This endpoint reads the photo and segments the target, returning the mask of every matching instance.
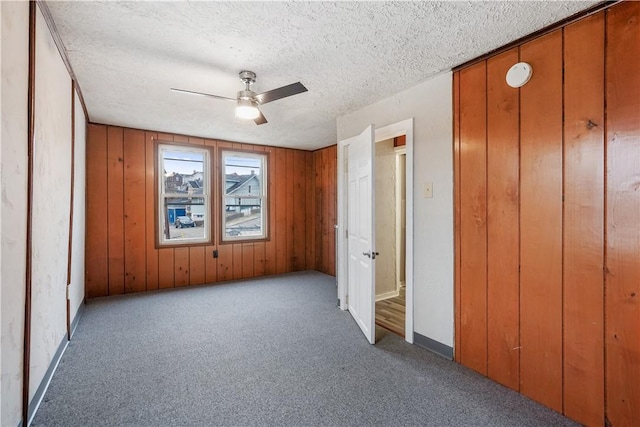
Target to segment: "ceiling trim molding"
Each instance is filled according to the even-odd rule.
[[[453,73],[488,59],[489,58],[549,33],[555,30],[597,13],[625,0],[607,0],[593,6],[543,28],[507,44],[452,68]]]
[[[82,92],[82,91],[67,55],[65,48],[54,21],[51,13],[46,1],[42,0],[35,0],[42,14],[56,46],[71,78],[80,101],[87,123],[90,121],[88,112]]]

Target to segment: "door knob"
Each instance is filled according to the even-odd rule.
[[[370,252],[366,251],[368,252],[363,252],[363,256],[364,255],[368,257],[371,258],[371,252]]]
[[[379,252],[374,252],[366,251],[368,252],[363,252],[363,256],[364,255],[372,259],[375,259],[379,254]]]

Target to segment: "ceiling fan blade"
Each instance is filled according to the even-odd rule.
[[[236,101],[236,99],[234,98],[229,98],[227,97],[210,94],[205,93],[186,90],[174,88],[172,88],[169,90],[176,92],[189,94],[193,95],[197,95],[209,97],[226,100]]]
[[[292,84],[262,93],[255,96],[256,101],[260,104],[264,104],[283,98],[302,93],[307,91],[307,89],[301,82],[297,82]]]
[[[267,121],[265,117],[261,111],[259,109],[260,113],[260,115],[253,121],[257,124],[255,125],[261,125],[267,123]]]

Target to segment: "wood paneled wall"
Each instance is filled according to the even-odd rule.
[[[335,276],[336,272],[335,259],[335,231],[334,226],[337,222],[337,200],[336,196],[337,186],[337,146],[335,145],[314,152],[315,186],[316,190],[315,201],[315,242],[316,270]]]
[[[624,2],[454,73],[455,230],[456,342],[455,360],[584,424],[617,426],[640,425],[640,60],[640,2]],[[506,86],[505,75],[511,65],[521,61],[532,64],[533,78],[519,90]]]
[[[88,298],[208,283],[284,273],[315,268],[329,274],[335,274],[333,255],[333,221],[335,216],[335,160],[331,163],[331,148],[314,152],[219,141],[90,123],[88,127],[87,149],[86,294]],[[269,182],[268,191],[270,240],[263,242],[219,244],[218,227],[219,218],[214,218],[214,244],[209,246],[189,246],[157,249],[155,243],[155,139],[222,148],[248,149],[269,152]],[[216,183],[213,198],[215,205],[219,205],[220,189]],[[214,158],[214,176],[218,176],[219,160]],[[219,258],[213,258],[213,250],[218,250]]]

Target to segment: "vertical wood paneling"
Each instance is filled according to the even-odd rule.
[[[266,260],[265,259],[265,249],[266,245],[265,242],[255,242],[253,245],[254,254],[253,255],[254,262],[253,271],[253,276],[259,277],[265,275]]]
[[[322,168],[322,155],[325,150],[314,151],[315,184],[316,189],[315,200],[315,207],[316,227],[315,231],[316,241],[315,249],[316,263],[316,267],[319,271],[324,272],[324,268],[322,246],[322,235],[325,225],[325,221],[323,209],[324,204],[323,201],[323,191]]]
[[[205,283],[205,246],[197,246],[195,247],[189,247],[189,285],[199,285]]]
[[[233,244],[232,247],[233,260],[232,263],[232,279],[235,280],[243,278],[243,244]]]
[[[188,286],[190,282],[189,255],[190,247],[180,247],[174,249],[174,267],[175,287]]]
[[[269,163],[268,168],[268,192],[267,190],[269,209],[268,225],[269,229],[269,240],[265,242],[265,260],[264,264],[265,274],[271,275],[276,273],[276,241],[275,237],[276,231],[276,209],[275,204],[276,200],[275,193],[276,162],[275,157],[275,149],[271,147],[265,147],[265,152],[269,153],[268,159]]]
[[[287,260],[288,256],[287,251],[287,223],[286,181],[287,177],[286,168],[286,149],[277,148],[275,154],[275,179],[277,183],[283,183],[280,185],[275,185],[275,228],[274,233],[276,241],[276,274],[286,273],[288,264]]]
[[[322,226],[322,271],[326,272],[329,271],[329,260],[330,256],[329,247],[329,228],[331,224],[329,219],[330,211],[329,194],[330,172],[330,157],[331,157],[329,149],[322,150],[322,212],[323,217]]]
[[[607,145],[606,194],[606,339],[606,416],[611,426],[640,425],[640,202],[640,60],[640,2],[623,2],[607,11],[606,102],[607,107],[606,140]]]
[[[337,145],[334,145],[328,148],[330,156],[328,160],[329,162],[329,170],[328,193],[329,197],[328,202],[329,210],[328,208],[329,222],[326,226],[328,234],[328,246],[327,250],[328,262],[329,267],[327,273],[336,276],[335,255],[336,248],[335,243],[335,232],[334,225],[337,224],[337,206],[336,208],[337,199]]]
[[[521,252],[520,310],[521,354],[520,388],[522,393],[562,413],[562,199],[563,195],[562,168],[562,31],[558,30],[521,46],[520,59],[530,64],[535,71],[531,79],[521,90]]]
[[[137,130],[125,129],[124,134],[123,154],[124,164],[124,249],[125,271],[125,292],[138,292],[146,290],[146,256],[145,249],[146,243],[145,226],[146,222],[145,213],[146,192],[145,171],[145,132]]]
[[[454,177],[456,268],[456,360],[469,364],[463,357],[475,338],[464,335],[465,315],[482,297],[467,298],[466,256],[475,249],[469,246],[465,217],[480,223],[465,176],[480,181],[487,176],[487,248],[488,376],[511,387],[519,380],[520,392],[585,425],[640,425],[640,225],[640,60],[640,2],[623,2],[519,46],[520,58],[513,49],[487,59],[487,170],[474,171],[465,161],[465,108],[468,98],[477,96],[478,83],[464,89],[464,74],[475,65],[454,74]],[[505,69],[520,60],[532,64],[533,78],[520,89],[519,114],[517,92],[504,84]],[[520,350],[519,369],[512,355],[509,346]],[[484,133],[481,120],[470,129],[477,134]],[[519,244],[519,282],[516,262],[513,256]],[[519,284],[519,304],[512,291]],[[478,102],[476,115],[482,115],[482,102]],[[516,178],[520,180],[518,207]],[[517,168],[518,138],[520,167]],[[513,232],[519,228],[519,240]]]
[[[209,284],[217,282],[217,259],[213,255],[213,251],[217,250],[216,246],[205,246],[204,256],[205,264],[205,283]]]
[[[335,171],[335,160],[324,150],[325,180],[316,179],[314,168],[316,153],[287,149],[209,140],[186,136],[142,131],[102,125],[91,125],[89,136],[88,178],[93,184],[88,192],[87,259],[97,258],[87,269],[87,295],[92,297],[110,294],[169,288],[280,273],[316,267],[316,232],[329,234],[316,226],[318,213],[322,214],[327,225],[334,220],[335,204],[323,199],[318,211],[315,201],[316,189],[321,188],[320,194],[326,198],[335,184],[335,178],[328,176]],[[212,189],[214,245],[156,248],[156,140],[203,145],[216,148],[213,160],[214,185]],[[269,152],[268,175],[268,218],[269,240],[262,242],[220,244],[220,220],[218,215],[221,205],[219,151],[223,148]],[[325,270],[332,268],[333,254],[332,248],[329,256],[321,256]],[[322,251],[327,251],[329,245],[322,245]],[[215,250],[219,253],[218,258],[212,258]]]
[[[603,275],[604,257],[604,98],[604,14],[598,14],[566,27],[564,37],[564,116],[564,197],[563,302],[564,336],[563,340],[564,414],[585,425],[604,425],[604,315],[603,311],[604,285]]]
[[[107,131],[107,163],[108,167],[107,174],[108,182],[107,197],[108,219],[108,248],[109,270],[109,295],[121,294],[125,292],[124,281],[124,221],[123,217],[124,203],[123,132],[123,128],[108,126]]]
[[[516,48],[487,60],[487,302],[488,376],[500,383],[515,390],[519,390],[519,91],[505,84],[504,77],[511,66],[518,62],[519,52]]]
[[[294,189],[295,185],[294,180],[294,152],[291,150],[286,150],[285,155],[285,192],[286,214],[286,263],[285,267],[286,271],[294,271],[294,237],[295,233],[294,226]]]
[[[460,228],[461,224],[460,197],[460,130],[459,126],[460,120],[460,72],[453,73],[453,95],[454,121],[453,125],[454,147],[454,216],[454,284],[454,338],[455,342],[454,347],[454,360],[460,363],[461,335],[461,315],[460,295],[461,291],[460,282]]]
[[[151,132],[145,132],[145,221],[146,245],[145,249],[146,259],[146,290],[154,290],[159,288],[158,250],[155,247],[155,218],[156,206],[155,191],[156,187],[155,170],[155,149],[154,138],[158,138],[156,134]]]
[[[292,270],[297,271],[304,270],[306,265],[305,241],[304,237],[306,233],[306,188],[305,169],[306,165],[305,152],[296,149],[293,153],[293,194],[292,198],[293,206],[293,243]]]
[[[307,209],[315,210],[314,223],[315,230],[313,239],[315,242],[311,248],[310,256],[314,259],[314,268],[326,274],[335,275],[335,234],[334,225],[336,221],[336,192],[337,178],[336,174],[337,166],[337,145],[312,152],[313,159],[308,160],[307,179],[314,180],[315,194],[307,197],[313,200],[307,204]]]
[[[254,277],[255,263],[255,250],[254,243],[246,243],[241,245],[242,255],[241,253],[242,271],[242,278],[244,279]]]
[[[460,299],[461,305],[461,322],[460,329],[462,344],[460,350],[460,359],[463,364],[483,374],[487,374],[487,299],[486,274],[487,270],[486,191],[486,64],[482,62],[460,72],[460,136],[461,240],[461,265],[460,269],[461,285]]]
[[[86,149],[86,204],[87,211],[86,220],[86,244],[85,248],[86,264],[85,274],[86,278],[86,294],[87,298],[99,297],[108,295],[109,268],[108,261],[108,212],[106,196],[107,192],[107,131],[105,126],[89,125],[88,130]]]
[[[224,281],[232,279],[233,267],[233,249],[232,245],[219,245],[218,248],[219,254],[217,270],[217,281]]]
[[[174,254],[174,248],[163,248],[158,250],[159,270],[159,288],[162,289],[171,288],[175,287]]]
[[[305,266],[306,270],[313,270],[316,268],[315,261],[315,226],[316,222],[315,213],[315,176],[314,155],[312,151],[305,153],[305,181],[306,185],[305,194]]]

